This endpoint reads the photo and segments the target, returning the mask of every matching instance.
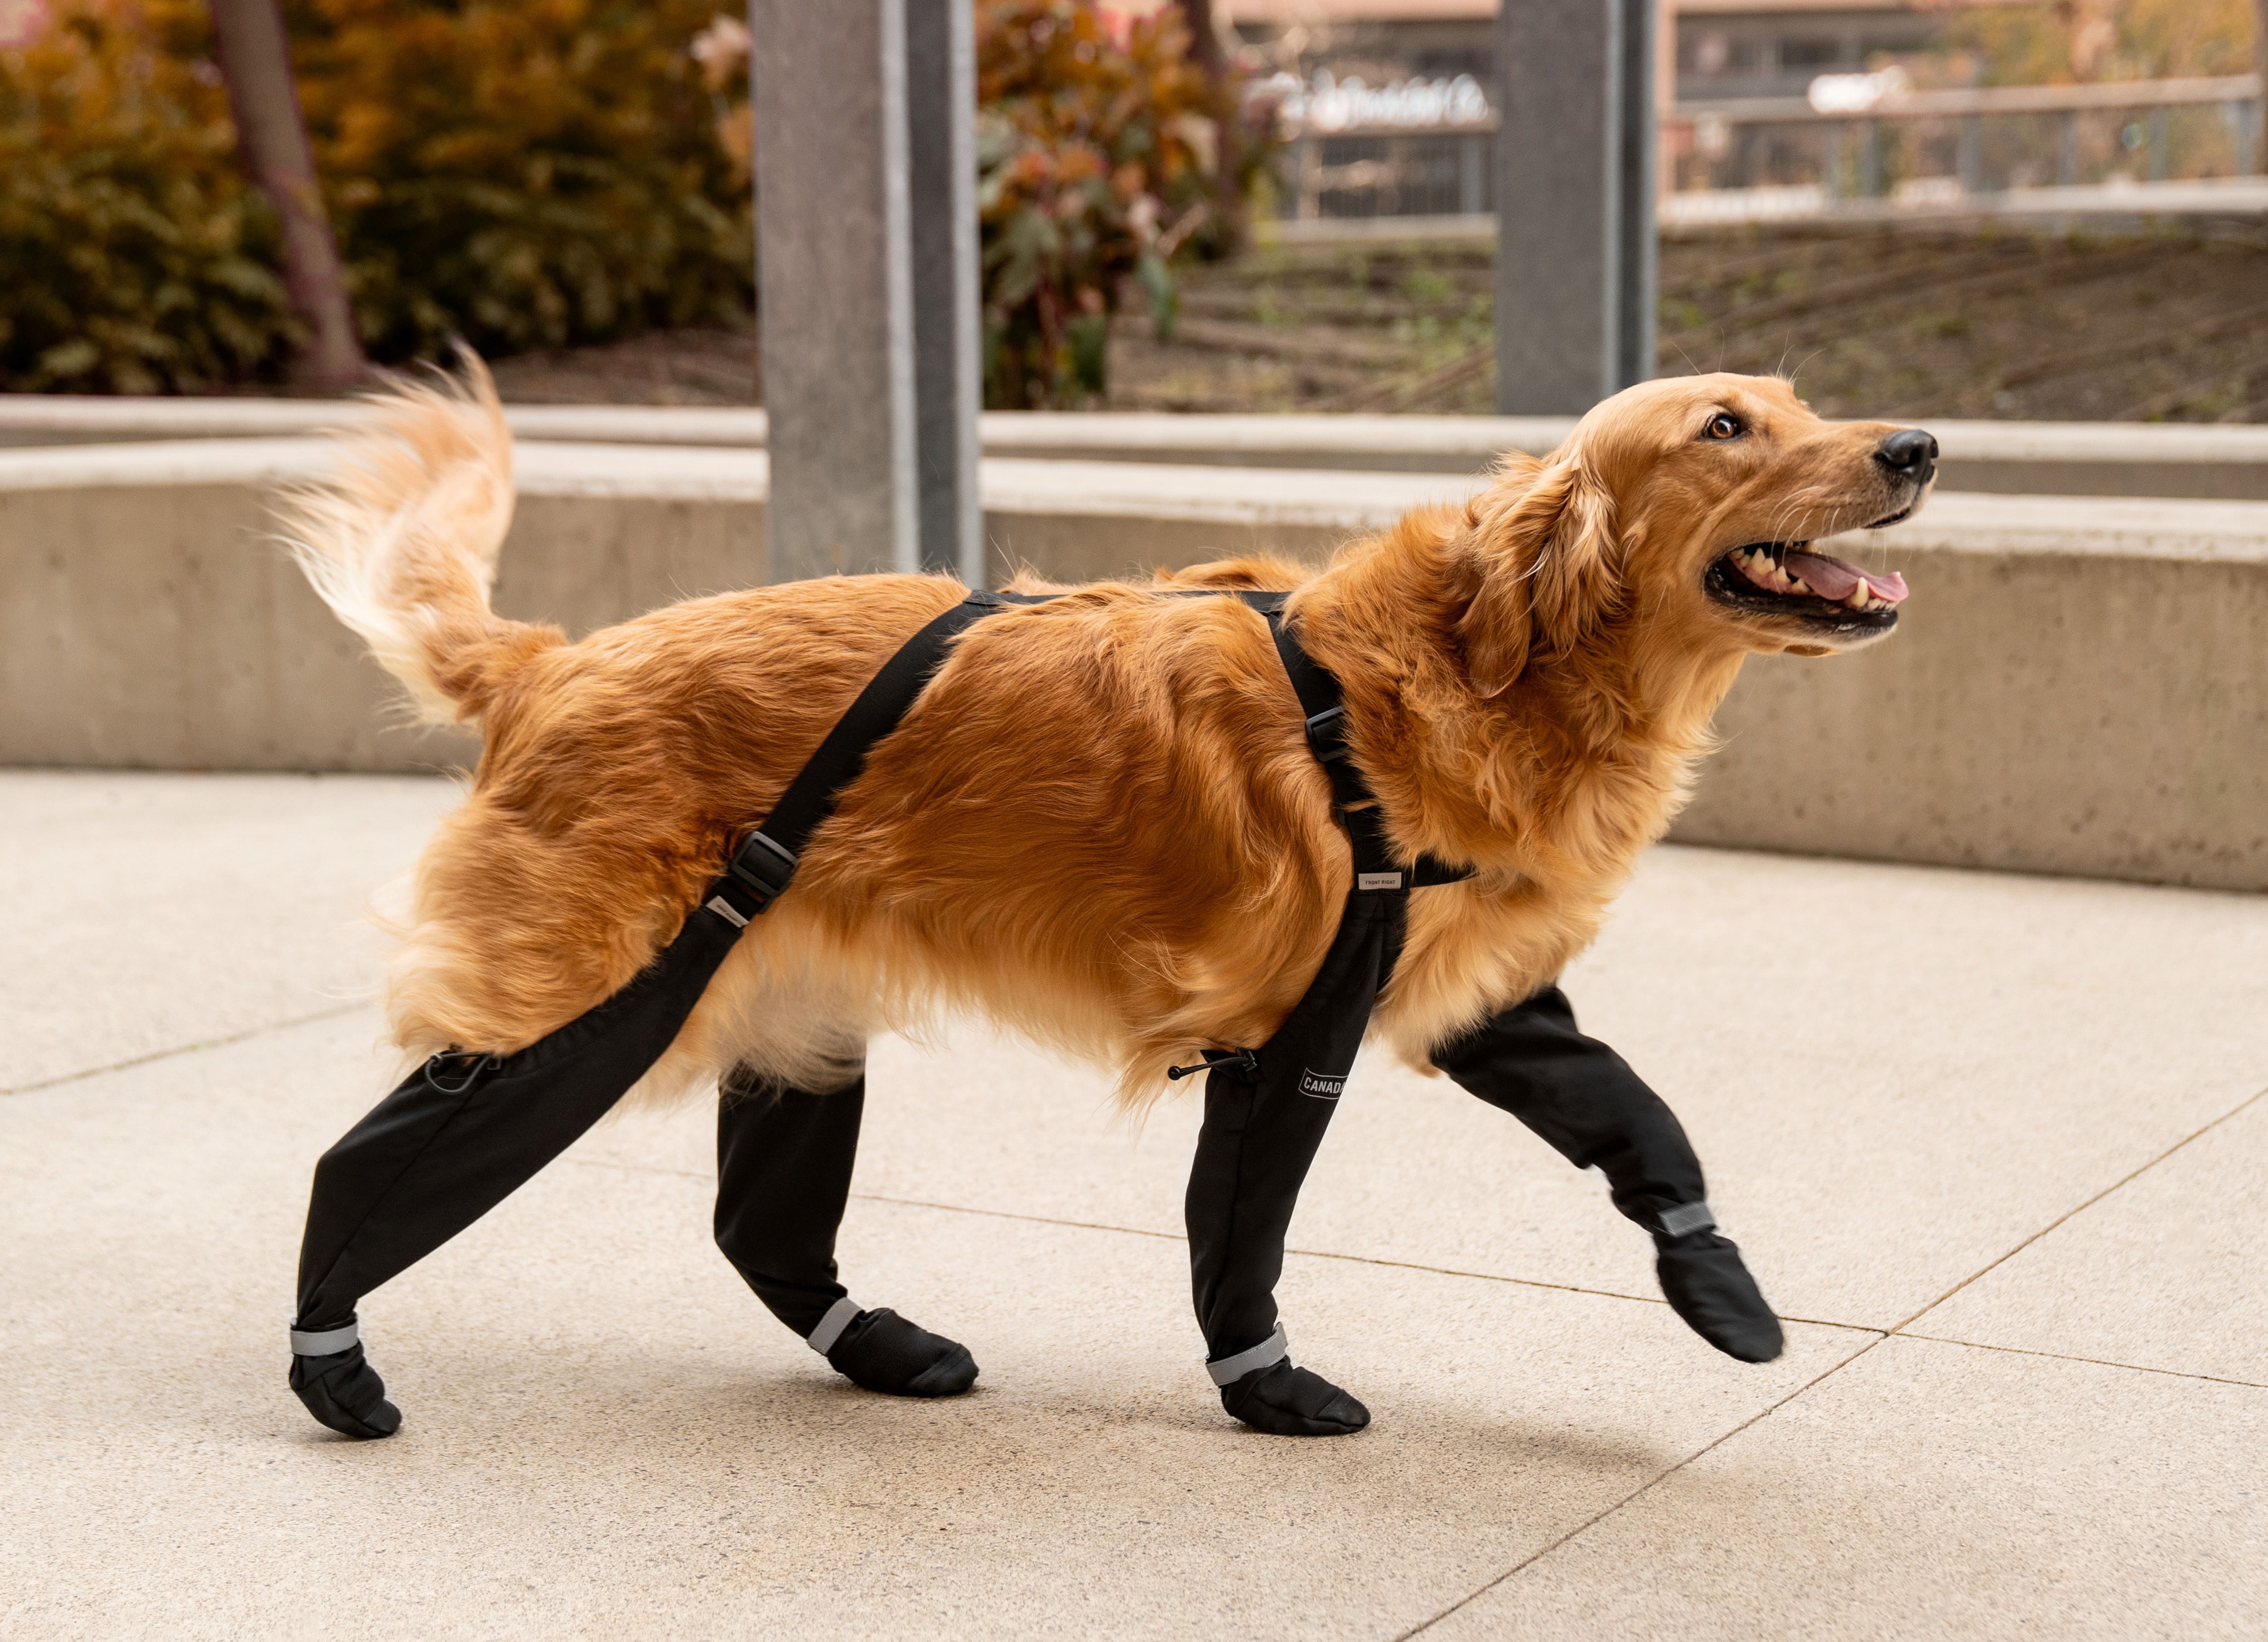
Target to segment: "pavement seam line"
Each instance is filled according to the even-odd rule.
[[[1774,1313],[1784,1322],[1876,1335],[1877,1339],[1897,1337],[1957,1345],[1965,1349],[2031,1356],[2268,1390],[2268,1383],[2088,1357],[1904,1331],[1903,1326],[1894,1329]],[[1646,1304],[1667,1305],[1663,1299],[1544,1281],[1322,1250],[1286,1248],[1287,1255],[1379,1266]],[[853,1199],[926,1210],[1184,1242],[1186,1236],[1145,1228],[1080,1221],[854,1191]],[[705,1172],[596,1159],[564,1160],[582,1166],[660,1174],[704,1181],[711,1178]]]
[[[2228,1122],[2268,1096],[2268,1088],[2260,1089],[2061,1215],[1894,1326],[1887,1332],[1897,1336],[1925,1316],[2073,1219],[2208,1133]]]
[[[1668,1304],[1665,1299],[1514,1277],[1324,1250],[1286,1247],[1285,1255],[1379,1266],[1659,1306]],[[855,1200],[1108,1233],[1187,1243],[1187,1236],[1149,1229],[903,1198],[881,1194],[852,1192],[850,1196]],[[711,1178],[704,1172],[594,1159],[566,1160],[582,1166],[660,1174],[701,1181]],[[1774,1314],[1781,1322],[1880,1335],[1886,1331],[1879,1327]]]
[[[2045,1359],[2173,1377],[2188,1378],[2250,1388],[2268,1389],[2268,1383],[2189,1371],[2183,1371],[2036,1349],[2008,1346],[1918,1333],[1900,1331],[1896,1338],[1954,1344],[1966,1349],[2040,1357]]]
[[[1406,1642],[1441,1623],[1643,1496],[1647,1492],[1856,1361],[1892,1336],[1885,1331],[1869,1330],[1877,1336],[1757,1412],[1639,1485],[1626,1496],[1602,1509],[1442,1610],[1395,1637],[1391,1642]]]
[[[343,1005],[302,1016],[250,1027],[236,1033],[157,1050],[105,1065],[63,1074],[21,1086],[0,1088],[0,1098],[40,1092],[171,1058],[239,1043],[267,1034],[342,1016],[372,1006],[369,999]]]

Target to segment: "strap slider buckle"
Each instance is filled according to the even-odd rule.
[[[798,869],[799,858],[759,831],[752,831],[736,850],[727,865],[728,874],[756,899],[756,912],[761,914],[789,887]]]
[[[1320,761],[1327,763],[1344,759],[1348,751],[1345,741],[1345,708],[1342,705],[1330,707],[1307,718],[1305,722],[1306,734],[1314,755]]]

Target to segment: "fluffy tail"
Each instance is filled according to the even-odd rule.
[[[343,622],[366,642],[377,660],[408,688],[422,718],[443,724],[478,719],[514,672],[532,656],[564,642],[559,630],[498,618],[488,603],[498,554],[513,512],[512,437],[485,366],[468,350],[460,353],[460,372],[433,385],[401,385],[371,401],[371,416],[340,438],[337,477],[287,493],[280,515],[286,542],[317,593]]]

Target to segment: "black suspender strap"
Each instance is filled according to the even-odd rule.
[[[982,618],[1006,607],[1047,603],[1054,595],[978,592],[937,616],[907,640],[864,688],[782,795],[770,814],[738,846],[717,889],[731,897],[743,916],[761,915],[790,887],[810,838],[832,814],[839,793],[858,776],[870,748],[895,729],[942,661],[953,638]],[[1241,592],[1234,595],[1266,618],[1305,718],[1307,740],[1332,783],[1335,807],[1351,838],[1359,892],[1385,892],[1455,881],[1470,873],[1425,857],[1407,870],[1395,859],[1385,838],[1375,800],[1346,752],[1343,694],[1337,679],[1307,656],[1282,615],[1286,593]],[[1211,590],[1174,590],[1182,596],[1219,596]]]
[[[727,865],[728,882],[755,902],[742,910],[761,915],[789,887],[810,838],[833,814],[838,796],[861,771],[868,750],[896,728],[943,659],[954,637],[1003,606],[998,595],[976,594],[938,615],[908,639],[865,686],[792,781],[765,820],[744,839]]]
[[[1345,738],[1346,717],[1342,688],[1335,676],[1308,656],[1280,614],[1280,597],[1276,608],[1267,612],[1280,658],[1301,707],[1308,745],[1332,783],[1335,807],[1351,838],[1358,892],[1391,892],[1459,881],[1471,876],[1470,867],[1453,866],[1425,856],[1406,869],[1395,857],[1386,837],[1377,802],[1349,755]]]

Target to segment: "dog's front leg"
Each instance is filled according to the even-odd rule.
[[[1781,1354],[1783,1331],[1731,1241],[1717,1233],[1698,1160],[1673,1112],[1610,1048],[1578,1032],[1572,1007],[1556,985],[1498,1015],[1434,1054],[1434,1062],[1468,1091],[1519,1118],[1579,1167],[1597,1167],[1607,1177],[1616,1208],[1652,1233],[1657,1248],[1657,1274],[1672,1308],[1711,1344],[1742,1361],[1767,1362]]]
[[[1391,972],[1404,935],[1405,895],[1399,890],[1351,894],[1334,943],[1304,997],[1260,1049],[1209,1055],[1205,1110],[1185,1203],[1197,1312],[1208,1347],[1208,1370],[1228,1412],[1246,1424],[1275,1435],[1337,1435],[1363,1430],[1371,1417],[1359,1402],[1319,1375],[1292,1364],[1273,1296],[1297,1197],[1343,1090],[1379,988]]]

